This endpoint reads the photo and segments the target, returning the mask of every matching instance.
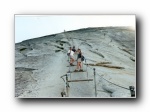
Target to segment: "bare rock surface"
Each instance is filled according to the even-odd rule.
[[[93,68],[97,69],[96,70],[97,97],[101,98],[118,97],[120,98],[125,97],[131,97],[130,91],[117,86],[110,83],[108,81],[112,82],[120,86],[127,88],[130,86],[136,86],[135,61],[136,63],[135,52],[135,31],[131,30],[126,27],[100,27],[96,28],[88,28],[71,31],[61,33],[32,39],[21,42],[15,44],[15,96],[22,98],[54,98],[61,97],[61,93],[65,88],[65,83],[60,77],[68,72],[69,68],[68,65],[69,65],[68,61],[67,52],[70,46],[74,46],[81,49],[83,54],[87,60],[83,62],[83,68],[85,72],[73,73],[69,76],[69,80],[75,80],[94,79]],[[83,81],[81,82],[70,82],[69,95],[69,97],[95,97],[95,90],[94,81]],[[75,70],[76,66],[70,67],[71,72]]]

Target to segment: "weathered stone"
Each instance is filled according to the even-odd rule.
[[[102,76],[106,79],[115,84],[120,85],[127,88],[130,86],[136,86],[135,61],[135,31],[129,29],[125,27],[99,27],[95,28],[86,28],[57,34],[49,35],[43,37],[26,40],[20,43],[15,44],[15,97],[37,98],[62,97],[62,92],[66,97],[65,88],[65,83],[60,77],[66,74],[69,70],[73,72],[76,68],[76,66],[66,67],[69,65],[68,60],[67,52],[70,46],[75,46],[77,50],[79,47],[83,55],[84,55],[85,59],[83,63],[83,70],[88,72],[71,73],[71,77],[69,74],[69,80],[80,80],[93,79],[93,68],[96,68],[97,97],[101,98],[106,97],[120,97],[118,98],[126,97],[130,97],[130,91],[116,86],[108,82],[101,77]],[[82,82],[70,82],[69,95],[69,97],[95,97],[95,93],[94,82],[90,81],[86,81]],[[75,53],[75,60],[77,59],[77,55]],[[76,61],[73,63],[76,65]]]

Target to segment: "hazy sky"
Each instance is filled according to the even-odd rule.
[[[92,27],[96,27],[115,26],[132,26],[133,29],[135,29],[135,15],[15,15],[15,43],[21,42],[21,41],[29,39],[43,36],[53,34],[63,32],[65,29],[66,31],[73,30],[83,28]]]

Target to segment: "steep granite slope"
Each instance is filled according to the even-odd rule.
[[[15,96],[17,97],[38,98],[61,97],[61,92],[64,91],[65,85],[63,81],[60,77],[68,72],[69,67],[66,67],[69,65],[68,61],[67,52],[70,46],[74,46],[81,49],[86,59],[83,63],[83,69],[88,72],[77,73],[72,73],[69,79],[73,80],[82,79],[87,79],[87,74],[89,79],[93,79],[93,68],[97,69],[96,70],[96,79],[97,93],[97,97],[130,97],[130,91],[126,89],[121,88],[108,82],[109,81],[121,86],[128,88],[131,86],[136,86],[135,61],[135,31],[131,30],[126,27],[99,27],[97,28],[88,28],[71,31],[61,33],[28,40],[15,44]],[[70,83],[69,97],[95,97],[95,90],[94,81],[84,82],[74,82]],[[70,67],[71,71],[75,70],[76,66]]]

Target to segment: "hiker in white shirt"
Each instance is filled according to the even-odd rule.
[[[73,64],[75,60],[74,59],[74,51],[73,53],[71,46],[70,49],[68,52],[68,56],[70,56],[70,65],[74,65]]]

